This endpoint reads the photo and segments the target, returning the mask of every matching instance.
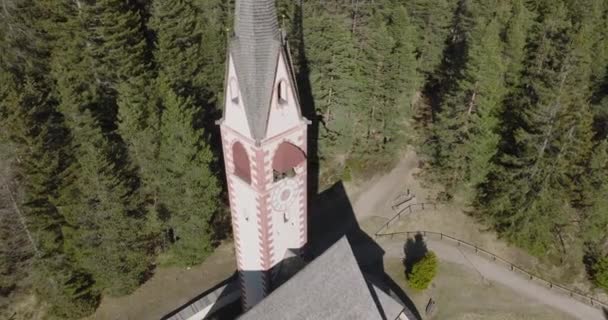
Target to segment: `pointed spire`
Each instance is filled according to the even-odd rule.
[[[235,33],[230,45],[230,50],[235,66],[240,89],[243,94],[243,102],[252,136],[258,142],[265,137],[270,107],[272,89],[277,60],[282,44],[275,4],[275,0],[236,0],[235,23]]]
[[[279,35],[279,29],[275,3],[275,0],[236,0],[235,25],[235,36],[241,39],[254,40],[259,40],[271,38],[277,38]]]

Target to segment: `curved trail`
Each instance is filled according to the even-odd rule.
[[[503,285],[523,295],[582,320],[605,320],[602,311],[557,292],[539,284],[528,280],[524,277],[473,253],[466,250],[460,250],[455,246],[440,241],[426,238],[425,242],[428,248],[435,252],[440,259],[448,262],[457,263],[472,269],[479,273],[483,279]],[[377,242],[386,252],[387,256],[403,258],[403,241],[393,240],[381,240]]]
[[[502,284],[516,292],[582,320],[607,320],[603,312],[579,301],[545,287],[537,283],[529,281],[524,277],[473,253],[461,250],[454,246],[437,240],[426,239],[427,246],[437,254],[440,259],[463,265],[478,273],[486,280]],[[388,218],[393,214],[386,204],[390,202],[394,194],[400,189],[412,187],[418,189],[419,185],[412,175],[417,163],[416,155],[410,150],[390,173],[372,180],[355,199],[353,208],[359,222],[372,215],[379,215]],[[388,256],[403,258],[403,241],[382,239],[377,242],[386,252]]]

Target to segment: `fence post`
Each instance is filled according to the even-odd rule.
[[[479,247],[475,246],[475,251],[476,255],[478,252],[478,248]]]
[[[514,267],[512,263],[510,266],[511,271],[514,271]]]
[[[426,209],[424,207],[424,203],[420,204],[422,205],[422,210]]]
[[[443,240],[443,233],[440,233],[440,240]]]
[[[408,207],[410,215],[412,212],[412,206],[410,205]]]

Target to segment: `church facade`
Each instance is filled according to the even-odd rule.
[[[224,115],[219,122],[221,132],[236,254],[244,308],[249,309],[267,295],[272,281],[272,269],[285,258],[288,253],[303,248],[307,240],[307,191],[306,142],[308,121],[302,116],[287,47],[278,26],[274,0],[241,1],[236,1],[235,29],[234,36],[230,42],[227,63]]]

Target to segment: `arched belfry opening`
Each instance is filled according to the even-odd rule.
[[[249,184],[251,183],[251,171],[249,158],[246,150],[242,144],[238,141],[233,144],[232,148],[232,152],[234,165],[234,174],[244,181]]]
[[[306,161],[306,156],[305,152],[290,142],[285,141],[280,144],[275,153],[272,160],[273,176],[273,181],[277,182],[286,178],[294,177],[296,174],[296,167],[302,164]]]

